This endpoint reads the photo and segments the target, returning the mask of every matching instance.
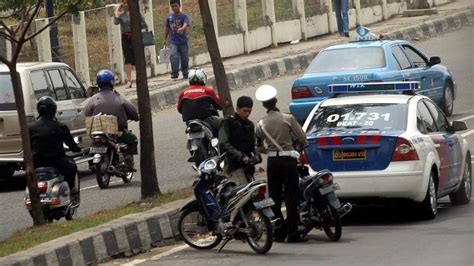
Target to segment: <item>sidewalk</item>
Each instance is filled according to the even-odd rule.
[[[126,216],[105,224],[69,235],[11,255],[0,259],[0,265],[73,265],[96,264],[116,256],[129,256],[147,251],[152,247],[172,243],[179,238],[177,227],[177,221],[179,217],[179,209],[186,201],[178,201],[141,213]],[[347,39],[332,35],[327,35],[293,45],[282,45],[276,48],[266,49],[256,53],[223,60],[229,77],[229,82],[232,88],[237,88],[260,80],[297,72],[305,69],[320,49],[335,43],[348,41]],[[399,17],[369,26],[373,32],[382,32],[390,38],[409,39],[421,39],[433,37],[474,23],[474,3],[470,0],[462,0],[438,8],[440,12],[436,15],[417,17]],[[187,82],[182,80],[178,82],[169,80],[169,75],[149,79],[152,107],[157,110],[176,103],[178,90],[186,86]],[[118,90],[136,102],[136,93],[132,90],[127,90],[119,87]],[[209,73],[211,84],[213,81],[211,64],[202,66]]]
[[[224,59],[224,64],[231,89],[235,89],[262,80],[274,77],[303,71],[307,67],[319,50],[337,43],[347,42],[349,40],[336,34],[329,34],[305,40],[294,45],[286,44],[273,48],[267,48],[250,54]],[[438,25],[436,29],[432,23],[436,21],[442,22],[444,18],[457,13],[474,9],[474,0],[458,0],[457,1],[438,7],[438,14],[415,17],[406,17],[398,16],[391,19],[370,25],[368,26],[373,32],[385,34],[386,38],[414,40],[429,38],[448,31],[457,25]],[[176,104],[179,91],[188,85],[187,81],[180,79],[175,81],[171,80],[168,74],[147,79],[150,92],[152,109],[156,111]],[[137,95],[135,89],[126,89],[123,85],[116,88],[136,105]],[[216,87],[211,63],[200,66],[207,72],[209,83]],[[352,30],[351,35],[355,35]],[[455,21],[450,21],[455,24]]]

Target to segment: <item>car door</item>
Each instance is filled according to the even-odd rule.
[[[418,124],[418,129],[424,131],[423,133],[430,138],[438,155],[440,161],[438,177],[439,180],[438,185],[438,192],[445,190],[448,183],[450,161],[449,154],[449,140],[446,135],[439,131],[437,127],[436,122],[428,108],[425,104],[423,100],[418,103],[417,110],[419,119]]]
[[[81,147],[89,147],[91,143],[90,138],[86,134],[85,124],[84,103],[86,100],[86,93],[84,88],[79,80],[72,70],[68,68],[61,69],[61,73],[65,82],[66,88],[71,99],[71,102],[74,107],[76,111],[76,115],[73,122],[73,125],[70,129],[73,135],[79,136],[79,143]]]
[[[49,77],[51,87],[56,95],[57,113],[56,117],[59,121],[67,125],[70,130],[74,129],[74,125],[77,114],[77,110],[74,105],[69,95],[64,82],[59,68],[46,69],[47,76]]]
[[[396,65],[400,74],[402,82],[403,81],[418,81],[418,71],[412,67],[412,65],[405,53],[399,45],[395,45],[391,47],[391,51],[396,63],[395,65]]]
[[[450,124],[442,111],[431,101],[425,100],[424,102],[428,108],[434,119],[438,129],[438,132],[443,135],[444,140],[447,144],[448,152],[448,171],[446,183],[444,189],[448,189],[458,184],[459,180],[458,180],[461,175],[463,161],[462,148],[457,134],[448,132],[448,128]]]
[[[442,98],[443,94],[443,87],[435,86],[440,82],[438,82],[442,77],[440,74],[438,78],[437,76],[438,72],[433,70],[432,66],[429,66],[429,62],[425,55],[424,55],[414,47],[408,44],[403,44],[402,47],[407,56],[410,60],[413,66],[413,68],[417,70],[417,79],[420,83],[421,88],[420,93],[430,98],[436,102],[440,102]]]

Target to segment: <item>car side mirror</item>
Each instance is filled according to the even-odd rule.
[[[468,129],[466,123],[461,121],[453,121],[451,126],[448,127],[448,131],[452,133],[460,131],[466,130]]]
[[[441,61],[440,57],[436,56],[432,57],[431,57],[429,62],[429,66],[433,66],[441,63]]]

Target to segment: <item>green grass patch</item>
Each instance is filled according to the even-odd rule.
[[[177,200],[184,199],[192,195],[192,188],[185,188],[173,192],[167,193],[148,199],[128,204],[124,206],[109,210],[104,210],[89,216],[72,221],[67,221],[63,220],[41,226],[28,228],[18,231],[13,235],[0,243],[0,257],[2,257],[24,250],[60,237],[68,235],[76,232],[103,224],[126,215],[143,212]]]

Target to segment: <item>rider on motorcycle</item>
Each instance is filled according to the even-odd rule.
[[[177,107],[178,111],[182,114],[183,121],[187,123],[192,120],[198,119],[207,123],[211,126],[215,136],[216,136],[222,121],[218,114],[217,110],[222,110],[219,97],[212,88],[206,86],[206,82],[207,78],[205,72],[201,69],[192,69],[188,74],[190,86],[179,93],[179,99]]]
[[[59,173],[63,176],[68,184],[71,191],[71,195],[76,195],[79,191],[75,191],[75,179],[77,172],[77,167],[74,161],[66,156],[63,144],[64,143],[74,152],[81,152],[80,148],[74,140],[67,126],[59,122],[55,117],[57,106],[53,98],[46,96],[40,98],[37,104],[37,110],[39,114],[38,121],[29,126],[29,130],[34,168],[47,167],[53,167],[57,169]]]
[[[139,116],[137,111],[131,102],[121,96],[118,92],[114,91],[114,74],[108,69],[98,71],[96,78],[96,82],[100,89],[100,91],[91,97],[85,108],[85,116],[94,116],[100,114],[109,115],[113,115],[117,117],[119,135],[117,139],[118,142],[126,144],[127,148],[126,161],[128,166],[133,169],[133,155],[138,154],[138,139],[132,132],[128,130],[128,120],[139,121]]]

